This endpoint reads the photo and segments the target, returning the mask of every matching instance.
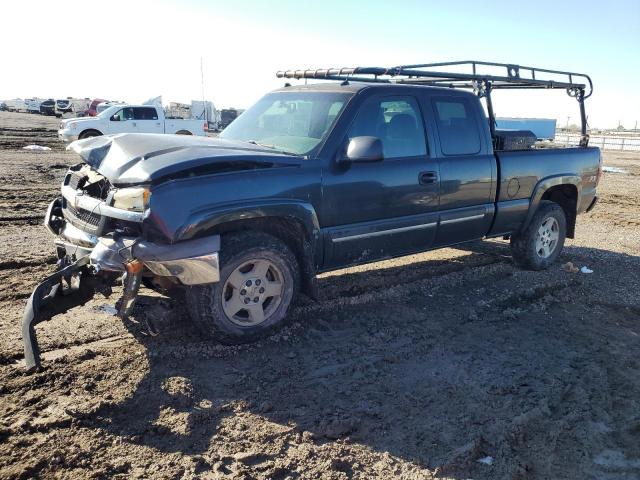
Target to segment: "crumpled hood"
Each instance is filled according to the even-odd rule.
[[[289,167],[299,166],[302,161],[301,157],[279,153],[270,149],[242,142],[212,138],[159,134],[135,134],[128,133],[96,137],[73,142],[66,148],[79,154],[85,162],[117,186],[159,183],[171,179],[204,174],[224,173],[262,168]]]

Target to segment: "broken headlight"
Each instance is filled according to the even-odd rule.
[[[123,188],[116,191],[113,196],[113,206],[120,209],[138,212],[143,212],[148,207],[150,196],[150,190],[145,187],[134,187],[130,188]]]

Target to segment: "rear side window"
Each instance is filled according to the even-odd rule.
[[[156,108],[150,107],[137,107],[133,109],[134,111],[134,120],[157,120],[158,118],[157,112]]]
[[[426,142],[421,114],[415,99],[411,97],[387,97],[369,99],[361,106],[348,135],[349,139],[359,136],[373,136],[379,138],[383,145],[383,151],[385,159],[419,156],[426,156]]]
[[[479,129],[475,118],[474,113],[469,104],[465,99],[437,99],[433,101],[436,113],[436,120],[441,146],[442,153],[446,155],[472,155],[480,152],[481,144]]]

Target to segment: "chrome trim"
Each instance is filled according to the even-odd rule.
[[[81,230],[70,223],[66,222],[64,227],[60,235],[61,238],[68,241],[74,245],[92,248],[98,243],[98,238],[95,236]]]
[[[58,237],[53,243],[59,248],[64,248],[66,255],[71,257],[75,255],[76,258],[79,258],[90,255],[92,251],[92,248],[83,247],[78,245],[73,244],[64,240]]]
[[[442,220],[441,219],[440,224],[451,224],[472,220],[477,219],[484,218],[486,214],[484,213],[482,214],[474,215],[470,216],[452,219],[446,220]]]
[[[146,260],[150,257],[144,256],[144,250],[136,252],[136,246],[141,245],[140,239],[132,237],[122,237],[117,240],[101,237],[91,252],[90,257],[90,263],[97,270],[122,272],[126,271],[125,264],[132,260],[140,260],[155,275],[178,278],[184,285],[194,285],[218,282],[220,278],[219,267],[219,257],[217,251],[191,257],[170,259],[159,258],[155,255],[151,256],[155,260]],[[171,252],[176,252],[172,247]]]
[[[210,254],[201,256],[175,260],[169,260],[161,262],[149,261],[144,263],[155,275],[177,277],[184,285],[194,285],[218,282],[220,280],[219,271],[219,259],[217,251]]]
[[[438,222],[432,222],[430,223],[422,224],[383,230],[367,233],[353,235],[335,238],[332,238],[332,242],[338,243],[351,240],[374,237],[395,233],[399,233],[409,231],[424,229],[436,226]]]
[[[143,221],[145,217],[145,212],[134,212],[116,208],[109,205],[103,201],[83,194],[67,185],[63,185],[61,191],[64,198],[76,208],[80,208],[102,216],[106,216],[112,218],[139,223]]]

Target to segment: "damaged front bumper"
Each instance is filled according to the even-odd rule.
[[[59,270],[42,281],[34,290],[26,305],[22,327],[26,366],[30,370],[40,367],[40,357],[34,326],[56,314],[61,313],[74,306],[85,303],[97,291],[108,292],[112,281],[122,275],[124,288],[118,311],[119,316],[126,317],[131,311],[143,276],[168,278],[174,284],[193,285],[219,282],[219,263],[220,237],[216,235],[172,244],[163,244],[147,241],[140,237],[117,235],[95,236],[76,227],[56,214],[59,207],[58,198],[49,206],[45,220],[45,226],[56,235],[56,244],[59,260]],[[112,213],[113,207],[100,208],[103,215]],[[121,211],[114,214],[124,216],[132,212]]]

